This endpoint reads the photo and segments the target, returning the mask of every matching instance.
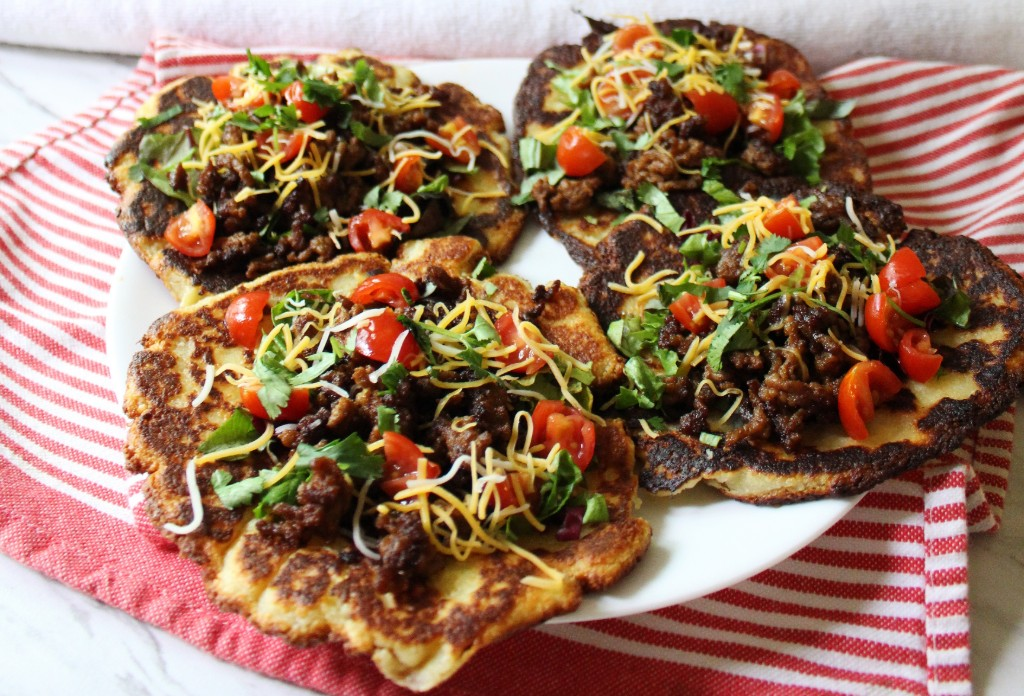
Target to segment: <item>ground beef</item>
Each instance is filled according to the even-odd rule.
[[[650,117],[652,130],[656,130],[672,119],[683,115],[683,105],[681,99],[674,91],[670,82],[666,79],[650,80],[647,85],[651,93],[643,103],[643,113]]]
[[[740,161],[752,167],[762,174],[769,176],[780,176],[786,173],[789,166],[788,160],[774,148],[773,144],[756,137],[750,137],[744,150],[740,155]]]
[[[739,244],[723,249],[719,260],[715,268],[715,276],[724,279],[727,285],[734,286],[738,283],[740,277],[744,270],[742,259],[743,251]]]
[[[679,189],[680,174],[671,156],[657,149],[650,149],[640,153],[626,163],[622,184],[623,188],[635,190],[640,188],[645,183],[652,183],[664,191]]]
[[[279,503],[272,507],[271,514],[256,522],[257,531],[263,536],[272,540],[278,548],[295,549],[307,543],[314,534],[328,540],[334,539],[340,530],[342,515],[347,512],[353,491],[335,462],[328,458],[320,457],[310,464],[310,478],[298,487],[295,504]]]
[[[395,594],[406,594],[414,588],[423,586],[422,580],[430,575],[438,567],[442,559],[432,545],[423,527],[418,513],[406,513],[392,512],[378,517],[377,528],[384,534],[377,549],[381,557],[378,567],[377,586],[378,592],[391,592]]]
[[[589,176],[580,178],[564,177],[556,186],[552,186],[545,177],[535,182],[532,193],[542,211],[549,211],[573,213],[582,211],[586,209],[597,192],[601,189],[602,181],[599,176]]]
[[[196,193],[215,213],[217,220],[217,234],[221,237],[242,231],[248,231],[254,229],[254,218],[258,213],[258,196],[252,196],[236,202],[235,197],[245,187],[255,188],[256,183],[247,167],[233,155],[224,154],[213,157],[197,178]]]

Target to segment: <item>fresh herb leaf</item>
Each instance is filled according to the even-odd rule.
[[[547,519],[561,510],[566,504],[572,495],[574,487],[582,480],[582,473],[567,451],[561,450],[556,456],[556,468],[551,478],[544,482],[540,490],[541,502],[537,517],[541,520]]]
[[[388,191],[383,187],[379,185],[369,190],[364,197],[362,202],[364,209],[374,208],[388,212],[395,213],[400,207],[404,201],[401,192],[396,190],[392,191]]]
[[[731,351],[756,348],[758,344],[746,316],[734,305],[726,316],[718,325],[714,333],[709,349],[707,358],[709,366],[716,371],[720,371],[722,367],[724,354]]]
[[[334,303],[334,296],[333,291],[326,289],[304,289],[290,291],[277,303],[271,309],[271,318],[274,325],[282,323],[281,315],[285,313],[299,312],[303,310],[320,313],[326,312]],[[289,323],[293,322],[293,317],[289,317],[285,320]]]
[[[624,371],[630,383],[630,387],[635,393],[637,404],[642,408],[656,408],[660,401],[664,391],[664,382],[647,364],[640,356],[635,356],[627,360]]]
[[[820,161],[825,149],[824,137],[812,121],[807,112],[804,93],[800,91],[783,109],[784,121],[781,142],[775,148],[791,161],[793,170],[812,184],[820,182]]]
[[[742,199],[736,194],[727,188],[719,180],[704,178],[702,185],[702,190],[713,198],[721,206],[730,205],[742,202]]]
[[[467,346],[472,348],[479,347],[484,347],[500,341],[499,335],[494,327],[487,322],[482,315],[478,314],[475,320],[473,329],[465,333],[462,339]]]
[[[678,234],[682,228],[685,221],[683,217],[677,212],[664,192],[663,192],[650,182],[643,182],[637,192],[640,200],[652,207],[654,216],[657,220],[674,233]]]
[[[642,150],[646,148],[653,139],[653,135],[648,132],[642,134],[634,140],[632,136],[621,130],[615,129],[608,132],[617,148],[620,152],[625,153]]]
[[[720,443],[722,439],[721,435],[708,432],[701,432],[698,439],[703,444],[713,447],[717,447]]]
[[[486,257],[482,257],[472,272],[471,277],[478,280],[483,280],[492,276],[497,272],[497,270]]]
[[[415,191],[413,195],[423,197],[437,197],[443,195],[446,191],[449,184],[449,180],[447,174],[442,174],[428,183],[422,185]]]
[[[359,121],[352,121],[349,125],[350,129],[357,139],[374,148],[379,148],[388,144],[392,138],[389,135],[378,133],[371,127]]]
[[[183,108],[179,103],[149,118],[138,118],[137,123],[139,128],[147,130],[171,120],[183,112]]]
[[[292,373],[280,363],[278,357],[268,350],[253,366],[253,373],[262,385],[257,394],[270,419],[277,418],[290,399],[292,388],[290,381]]]
[[[266,470],[255,476],[232,483],[232,475],[226,470],[220,469],[213,472],[210,479],[211,485],[225,507],[231,509],[251,505],[254,496],[262,495],[265,481],[270,477],[264,474],[274,475],[271,470]]]
[[[759,243],[755,252],[750,259],[748,273],[762,274],[765,270],[769,259],[787,248],[792,244],[791,240],[774,235],[770,235]]]
[[[335,364],[336,360],[334,353],[320,352],[311,356],[309,364],[305,369],[289,378],[290,383],[293,387],[315,382],[329,369]]]
[[[716,68],[713,72],[713,76],[716,82],[723,87],[725,91],[741,104],[748,102],[747,88],[745,82],[745,74],[742,64],[733,62],[724,64]]]
[[[128,175],[131,180],[138,182],[144,179],[166,195],[181,201],[190,207],[196,200],[186,191],[178,191],[170,183],[168,175],[182,163],[192,157],[194,149],[185,131],[172,134],[148,133],[140,140],[138,161],[129,168]]]
[[[425,324],[414,320],[404,315],[397,315],[398,321],[410,331],[429,363],[433,365],[436,361],[434,355],[429,333],[433,329]]]
[[[373,105],[377,106],[382,105],[382,89],[374,71],[364,59],[359,59],[354,67],[354,82],[360,94]]]
[[[707,233],[686,235],[684,242],[679,248],[679,253],[691,263],[695,263],[707,268],[715,266],[721,258],[722,246],[719,241],[710,239]]]
[[[687,47],[695,43],[696,37],[693,31],[685,28],[677,28],[672,30],[671,36],[672,41],[682,47]]]
[[[604,523],[609,520],[609,514],[605,497],[601,494],[594,493],[586,496],[585,508],[582,520],[583,524],[595,524]]]
[[[701,160],[701,174],[704,179],[709,179],[721,180],[721,167],[738,162],[740,161],[736,159],[730,158],[706,157]]]
[[[242,409],[236,408],[230,417],[208,436],[198,447],[200,453],[207,454],[248,444],[256,440],[259,434],[255,428],[250,414]]]
[[[836,100],[825,98],[808,104],[806,110],[809,117],[815,120],[842,119],[851,114],[856,102],[852,99],[844,100]]]
[[[841,222],[835,234],[831,235],[821,235],[830,248],[841,246],[858,262],[863,265],[867,273],[874,274],[878,272],[879,260],[875,253],[856,240],[855,236],[856,232],[852,227],[844,222]]]
[[[645,311],[642,317],[627,316],[610,324],[607,333],[609,340],[627,357],[638,355],[646,349],[654,347],[657,343],[659,331],[664,324],[666,314],[663,312]]]
[[[380,381],[385,389],[385,393],[394,393],[401,381],[409,376],[409,371],[399,362],[394,362],[380,377]]]
[[[380,433],[389,432],[399,432],[399,427],[396,409],[383,405],[379,405],[377,409],[377,417],[378,429]]]
[[[310,471],[306,470],[293,469],[289,474],[266,490],[260,503],[254,508],[253,513],[256,518],[263,518],[271,507],[279,503],[294,503],[297,498],[297,492],[300,485],[308,479]]]
[[[948,323],[961,328],[967,328],[969,324],[971,307],[970,298],[958,288],[954,279],[943,276],[936,279],[932,284],[941,298],[941,303],[934,311],[934,316]]]
[[[624,211],[634,211],[638,209],[639,205],[636,200],[634,191],[626,189],[599,192],[596,197],[596,203],[601,207],[613,210]]]
[[[356,478],[368,479],[381,477],[383,470],[384,457],[370,453],[365,442],[356,433],[352,433],[343,440],[334,440],[322,446],[315,447],[306,443],[300,443],[296,449],[298,457],[295,468],[308,468],[315,459],[322,457],[326,457],[335,461],[340,470]]]

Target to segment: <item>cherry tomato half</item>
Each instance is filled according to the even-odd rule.
[[[784,123],[784,113],[778,96],[774,94],[761,94],[752,99],[748,107],[747,114],[748,121],[753,125],[766,133],[768,141],[772,143],[776,142],[781,135]]]
[[[651,35],[649,27],[645,25],[627,25],[615,31],[613,42],[613,50],[617,53],[633,49],[638,41]]]
[[[480,155],[481,149],[475,127],[467,128],[467,124],[462,116],[457,116],[451,121],[446,123],[438,129],[438,134],[447,140],[446,142],[428,137],[427,141],[432,147],[448,157],[462,164],[468,164],[473,156]],[[451,147],[447,144],[451,142]]]
[[[297,80],[291,84],[284,90],[283,95],[287,102],[295,106],[300,119],[305,123],[312,123],[320,119],[328,112],[328,108],[321,105],[313,101],[306,100],[302,82]]]
[[[913,327],[906,331],[900,340],[898,358],[900,366],[909,378],[919,382],[927,382],[937,373],[942,363],[943,358],[932,345],[930,336],[926,330],[918,327]]]
[[[800,268],[804,269],[805,275],[817,258],[821,248],[825,247],[827,254],[827,247],[820,237],[809,237],[789,246],[786,250],[787,256],[776,261],[765,270],[765,274],[769,279],[778,276],[793,276]]]
[[[532,491],[528,490],[528,483],[524,477],[515,472],[509,472],[504,480],[495,483],[495,494],[501,508],[505,508],[518,506],[520,503],[515,491],[513,479],[517,480],[526,500],[530,499]]]
[[[917,315],[934,309],[942,302],[937,293],[925,279],[926,270],[916,254],[911,248],[903,247],[896,251],[879,272],[879,278],[883,291],[893,297],[900,309],[912,315]]]
[[[781,99],[786,100],[792,99],[800,89],[802,85],[800,80],[790,71],[783,69],[777,69],[768,76],[766,89]]]
[[[573,126],[569,126],[563,133],[559,139],[556,152],[556,160],[568,176],[580,177],[589,175],[607,161],[607,157],[599,146],[588,137],[588,132],[584,129]]]
[[[730,95],[723,92],[707,91],[702,93],[696,90],[692,90],[683,93],[693,106],[694,110],[701,116],[704,122],[704,131],[711,135],[721,134],[732,128],[739,118],[739,107],[735,99]]]
[[[408,482],[419,478],[419,461],[425,457],[417,445],[407,437],[397,432],[389,431],[382,434],[384,446],[385,467],[380,485],[386,494],[393,496],[406,488]],[[440,467],[436,464],[427,460],[425,464],[425,470],[426,478],[437,478],[440,474]]]
[[[905,318],[900,315],[892,305],[890,299],[886,293],[876,293],[869,298],[865,308],[865,326],[870,337],[882,350],[889,352],[896,352],[903,334],[914,325]]]
[[[188,209],[171,220],[165,229],[164,238],[174,249],[186,256],[197,258],[206,256],[212,248],[216,227],[216,220],[213,212],[205,202],[198,200]]]
[[[381,314],[370,318],[357,329],[355,351],[363,356],[380,363],[388,362],[401,335],[405,334],[395,359],[409,369],[413,368],[422,355],[420,348],[411,334],[398,320],[395,314],[390,308]]]
[[[495,319],[495,327],[504,346],[516,346],[516,350],[501,358],[508,365],[526,363],[515,368],[514,372],[530,375],[534,374],[543,368],[546,364],[543,359],[536,355],[519,333],[511,313],[507,313]]]
[[[875,359],[856,363],[844,376],[840,384],[838,402],[840,420],[847,434],[855,440],[862,440],[868,437],[867,425],[874,417],[875,405],[895,396],[902,389],[902,382],[896,374],[881,362]]]
[[[634,111],[631,102],[638,109],[647,95],[641,93],[642,88],[655,74],[643,66],[631,66],[620,71],[621,87],[615,81],[604,81],[598,86],[595,97],[597,104],[604,115],[628,119],[633,115]],[[620,90],[624,90],[631,97],[631,101],[624,98]]]
[[[766,229],[774,235],[795,241],[805,238],[806,234],[792,208],[797,206],[797,202],[794,197],[790,196],[778,202],[774,208],[766,213],[763,218],[763,223]]]
[[[706,333],[713,323],[711,319],[701,311],[702,301],[700,297],[688,292],[682,292],[679,297],[670,304],[669,309],[675,318],[690,332],[696,334]],[[709,287],[725,288],[725,280],[721,278],[716,278],[703,284]]]
[[[232,75],[222,75],[212,79],[211,89],[215,98],[224,106],[233,111],[260,107],[266,102],[262,94],[252,95],[244,102],[246,80],[240,77]]]
[[[585,471],[593,457],[596,439],[596,430],[594,423],[584,418],[579,411],[557,400],[546,400],[538,402],[531,417],[534,427],[531,445],[544,443],[543,454],[549,454],[556,445],[567,452],[581,471]]]
[[[270,296],[268,291],[253,291],[241,295],[235,298],[228,307],[225,314],[225,321],[230,337],[235,344],[253,351],[257,346],[261,337],[261,329],[260,324]]]
[[[265,130],[256,135],[257,149],[266,157],[271,157],[279,152],[283,153],[280,161],[284,163],[295,159],[302,150],[307,140],[306,134],[295,134],[290,131],[283,131]]]
[[[380,252],[391,246],[396,240],[393,232],[404,233],[409,231],[409,225],[396,215],[378,209],[370,208],[352,217],[349,223],[349,243],[356,252]]]
[[[424,168],[419,154],[399,158],[395,165],[395,175],[394,182],[395,188],[404,193],[408,194],[412,194],[422,186],[424,178]]]
[[[364,305],[374,303],[386,304],[394,308],[408,307],[410,302],[415,302],[419,297],[418,291],[414,282],[402,274],[389,272],[372,276],[364,280],[352,293],[349,298],[352,302]]]
[[[293,389],[286,404],[281,410],[277,418],[271,419],[266,409],[258,395],[259,387],[251,389],[247,388],[241,388],[241,396],[242,406],[254,416],[266,420],[293,422],[298,421],[308,412],[310,405],[309,389]]]

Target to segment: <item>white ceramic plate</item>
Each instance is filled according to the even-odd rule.
[[[713,491],[700,488],[669,499],[643,495],[640,514],[650,521],[654,531],[651,548],[633,573],[609,591],[587,597],[577,612],[554,619],[553,623],[583,621],[617,617],[647,611],[691,600],[737,583],[781,561],[818,537],[852,508],[860,498],[830,499],[774,508],[752,506],[727,499]],[[176,305],[155,275],[130,251],[124,251],[117,267],[108,308],[107,344],[113,381],[122,392],[131,356],[138,347],[138,341],[151,322]],[[511,129],[512,102],[528,63],[524,60],[475,60],[423,63],[412,66],[427,83],[454,82],[464,85],[485,101],[501,109]],[[531,224],[503,270],[521,275],[537,285],[557,279],[574,285],[580,277],[580,269],[558,244]]]

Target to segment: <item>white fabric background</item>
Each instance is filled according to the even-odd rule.
[[[15,44],[112,53],[140,54],[154,33],[176,33],[238,46],[286,44],[331,47],[356,47],[384,56],[452,58],[531,56],[553,43],[573,42],[586,32],[586,24],[575,11],[602,18],[647,12],[654,19],[683,17],[741,23],[800,47],[820,72],[859,57],[878,55],[969,64],[992,64],[1024,69],[1024,5],[1018,0],[789,0],[768,3],[764,0],[489,0],[195,0],[1,0],[0,5],[0,42]]]

